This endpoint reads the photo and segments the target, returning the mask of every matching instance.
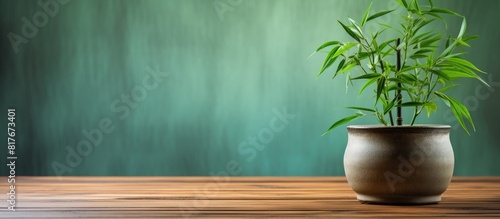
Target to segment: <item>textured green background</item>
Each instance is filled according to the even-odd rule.
[[[346,94],[343,80],[331,81],[328,76],[315,79],[324,54],[307,58],[316,47],[325,41],[335,39],[350,40],[339,28],[337,19],[345,20],[345,13],[359,20],[369,1],[329,0],[219,0],[230,6],[229,11],[219,15],[211,0],[116,1],[108,0],[72,1],[60,7],[57,14],[15,53],[7,36],[9,32],[22,35],[23,17],[31,21],[33,15],[42,10],[36,1],[2,0],[0,4],[1,50],[1,111],[5,119],[7,107],[15,107],[17,114],[17,175],[56,175],[52,164],[66,165],[72,170],[62,175],[208,175],[226,169],[226,164],[240,164],[240,175],[343,175],[342,158],[346,143],[346,132],[344,127],[324,137],[319,136],[334,121],[350,113],[341,107],[372,101],[369,97],[356,98],[355,86]],[[451,92],[452,96],[467,102],[478,130],[470,136],[458,127],[449,110],[440,105],[441,110],[428,119],[424,115],[416,122],[449,124],[454,127],[451,136],[456,158],[455,175],[499,175],[500,137],[498,129],[500,118],[497,114],[500,101],[500,77],[497,73],[500,63],[496,49],[500,35],[498,12],[500,1],[437,1],[437,5],[455,10],[468,18],[468,34],[479,34],[481,38],[471,43],[473,47],[467,57],[491,75],[484,77],[493,87],[485,90],[478,81],[464,81],[462,87]],[[66,160],[68,147],[75,149],[81,140],[86,140],[81,131],[98,128],[101,119],[112,120],[113,132],[103,135],[102,142],[72,167]],[[132,108],[119,101],[122,95],[129,95],[139,88],[147,74],[147,66],[170,74]],[[268,129],[276,116],[274,110],[281,111],[296,115],[277,132],[256,150],[244,142]],[[374,11],[395,7],[395,1],[375,1]],[[456,34],[461,20],[455,19],[449,23],[448,33]],[[117,99],[119,106],[130,110],[128,115],[110,109]],[[7,144],[2,144],[0,163],[6,163]],[[6,139],[6,118],[1,133],[1,139]],[[355,123],[376,123],[374,117]],[[7,175],[7,167],[2,164],[1,175]],[[380,21],[392,23],[391,18],[385,17]]]

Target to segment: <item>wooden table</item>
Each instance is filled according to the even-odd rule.
[[[7,210],[5,200],[0,202],[0,217],[15,218],[136,218],[195,217],[240,218],[252,217],[259,218],[268,216],[283,217],[301,217],[305,218],[316,217],[362,217],[369,218],[392,217],[396,218],[413,217],[500,217],[500,177],[479,177],[469,178],[457,177],[453,179],[448,190],[444,193],[442,202],[435,205],[411,206],[394,206],[362,204],[355,199],[355,195],[348,185],[344,177],[242,177],[220,178],[196,177],[28,177],[16,177],[16,185],[17,204],[15,213]],[[0,177],[1,196],[7,199],[8,186],[6,177]]]

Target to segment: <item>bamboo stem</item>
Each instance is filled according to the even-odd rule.
[[[397,94],[396,94],[398,99],[397,102],[398,103],[397,110],[397,125],[400,126],[403,124],[402,111],[401,107],[402,101],[401,87],[401,83],[399,81],[397,84],[398,88],[397,90]],[[400,38],[397,39],[396,59],[397,57],[396,69],[396,73],[398,73],[401,69],[401,53],[399,48],[398,48],[400,44]]]

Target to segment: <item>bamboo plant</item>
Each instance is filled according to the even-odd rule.
[[[432,0],[428,0],[429,5],[421,6],[418,0],[412,0],[408,3],[404,0],[396,0],[404,13],[400,16],[396,15],[397,9],[387,10],[372,14],[370,5],[359,22],[348,17],[348,23],[338,21],[343,30],[353,39],[349,42],[341,42],[336,40],[328,41],[317,48],[315,52],[327,50],[328,52],[319,72],[318,77],[328,70],[332,70],[334,80],[340,75],[346,75],[346,85],[351,84],[356,81],[364,81],[359,91],[360,96],[368,88],[373,88],[374,101],[372,106],[354,106],[346,107],[356,111],[356,113],[343,118],[334,123],[324,134],[341,125],[365,116],[374,116],[382,125],[403,125],[402,107],[409,107],[413,109],[413,114],[408,125],[414,125],[416,118],[425,110],[428,116],[437,110],[436,100],[441,99],[450,108],[464,130],[469,134],[466,121],[475,129],[470,113],[464,104],[446,94],[449,89],[457,86],[456,81],[463,78],[471,78],[476,79],[487,85],[487,83],[479,77],[478,73],[486,73],[464,58],[464,47],[471,47],[467,42],[479,36],[464,36],[467,26],[465,17],[448,9],[435,7]],[[426,31],[430,25],[437,21],[441,21],[447,26],[446,16],[459,17],[462,21],[458,36],[443,37],[440,32],[433,29]],[[375,33],[367,31],[366,24],[370,22],[376,22],[378,17],[393,15],[400,19],[400,27],[395,27],[382,23],[376,23],[378,29]],[[393,31],[397,37],[381,40],[388,31]]]

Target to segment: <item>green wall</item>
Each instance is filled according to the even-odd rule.
[[[345,127],[325,136],[320,136],[332,122],[351,112],[341,107],[372,101],[366,96],[357,98],[356,85],[346,94],[344,82],[329,80],[329,76],[315,78],[324,54],[307,58],[318,45],[333,38],[349,40],[335,20],[345,20],[345,13],[360,20],[360,16],[370,1],[327,0],[183,0],[117,1],[113,0],[61,1],[45,22],[40,12],[44,10],[35,0],[5,0],[0,2],[1,52],[1,111],[5,118],[9,107],[16,107],[17,175],[211,175],[225,171],[235,175],[344,175],[342,161],[347,138]],[[496,108],[500,103],[500,63],[496,49],[500,35],[498,14],[500,1],[437,1],[436,5],[452,8],[468,18],[468,34],[479,34],[481,38],[473,42],[467,57],[490,74],[484,77],[492,87],[486,90],[478,81],[466,81],[450,95],[467,102],[478,131],[468,136],[457,124],[443,104],[439,105],[442,110],[428,118],[424,115],[416,122],[448,124],[453,126],[451,138],[456,158],[455,175],[499,175],[500,137],[497,125],[500,121]],[[25,28],[26,41],[14,47],[9,40],[9,32],[23,37],[24,17],[32,23],[34,14],[40,26],[36,34]],[[375,1],[374,11],[395,7],[394,1]],[[452,20],[447,31],[456,35],[461,20]],[[1,149],[0,162],[6,163],[7,146]],[[6,139],[6,119],[2,129],[1,139]],[[377,123],[373,117],[356,123]],[[8,174],[5,166],[0,169],[1,176]],[[87,131],[97,146],[84,135]],[[391,18],[383,17],[382,21],[392,23]]]

